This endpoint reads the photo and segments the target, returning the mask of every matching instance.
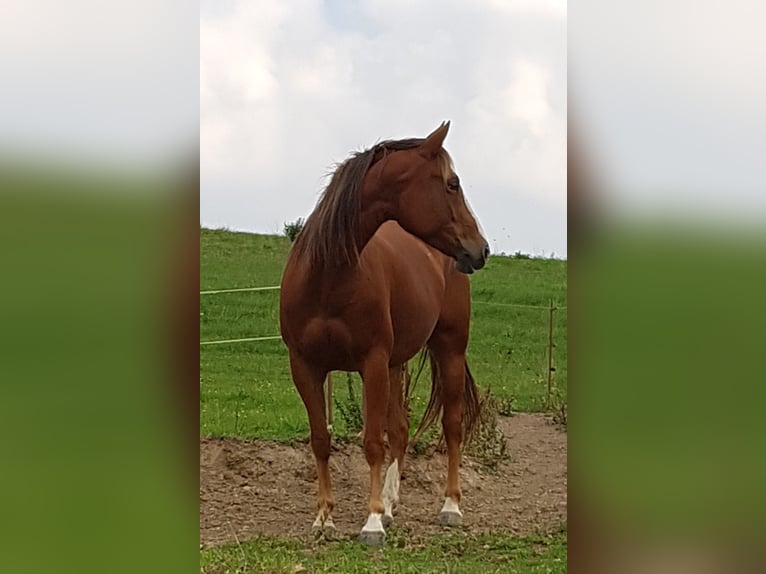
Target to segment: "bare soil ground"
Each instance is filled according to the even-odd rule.
[[[244,540],[259,535],[278,535],[303,539],[308,535],[315,516],[316,474],[310,446],[304,443],[296,447],[271,442],[205,438],[200,440],[200,542],[205,546]],[[463,529],[471,533],[503,531],[519,535],[556,530],[567,518],[567,435],[545,414],[518,414],[509,418],[499,417],[499,426],[505,435],[511,460],[502,461],[496,470],[489,471],[467,456],[463,458],[461,470]],[[442,530],[435,520],[443,502],[443,491],[446,479],[446,455],[407,455],[394,526],[424,536]],[[336,506],[332,515],[340,537],[356,536],[367,518],[367,496],[369,472],[361,447],[355,444],[340,444],[334,450],[330,460]]]

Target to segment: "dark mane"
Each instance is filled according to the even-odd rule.
[[[359,233],[361,202],[361,190],[365,176],[372,165],[385,156],[386,152],[412,149],[420,145],[424,140],[417,138],[384,141],[366,150],[354,153],[350,158],[337,166],[328,184],[295,241],[293,248],[297,253],[307,257],[311,265],[321,264],[333,266],[352,265],[358,263],[359,253],[355,241]]]

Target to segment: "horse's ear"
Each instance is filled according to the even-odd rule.
[[[432,159],[436,157],[440,151],[449,129],[450,123],[451,122],[447,121],[442,123],[439,127],[430,134],[421,145],[420,149],[423,154],[430,159]]]

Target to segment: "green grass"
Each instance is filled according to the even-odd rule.
[[[566,306],[566,261],[492,256],[484,270],[472,275],[473,317],[468,359],[477,382],[483,391],[488,385],[499,397],[513,397],[515,410],[536,411],[543,409],[546,390],[548,322],[548,309],[510,307],[506,304],[546,306],[551,298],[559,306]],[[201,346],[200,365],[200,422],[202,435],[289,440],[307,438],[308,426],[305,411],[290,378],[286,349],[281,340]],[[283,237],[200,229],[200,290],[278,285],[290,243]],[[276,291],[244,292],[200,296],[201,340],[231,339],[279,334],[278,295]],[[559,401],[566,401],[566,378],[567,328],[566,309],[559,309],[554,316],[554,339],[555,391]],[[428,399],[429,383],[426,373],[418,386],[412,402],[415,417],[421,413]],[[336,376],[335,401],[346,398],[345,378]],[[342,421],[336,419],[336,431],[342,436],[345,431]]]
[[[241,544],[233,544],[202,550],[201,555],[201,573],[206,574],[238,573],[243,574],[261,572],[295,574],[302,572],[309,574],[344,572],[349,573],[451,573],[472,572],[491,573],[546,574],[566,572],[567,539],[564,531],[545,536],[535,535],[519,538],[496,534],[469,536],[458,533],[441,534],[421,543],[410,544],[401,533],[391,528],[385,548],[371,549],[351,540],[310,544],[275,538],[257,538]]]

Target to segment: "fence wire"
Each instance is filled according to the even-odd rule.
[[[279,290],[281,286],[277,285],[275,286],[247,287],[243,288],[230,288],[200,291],[200,295],[211,295],[229,293],[266,291]],[[201,341],[200,345],[232,344],[243,342],[254,342],[281,339],[281,335],[263,336],[221,340]],[[549,306],[507,303],[489,301],[473,300],[471,304],[478,304],[507,307],[532,309],[549,310]],[[558,306],[554,309],[566,310],[566,306]]]

